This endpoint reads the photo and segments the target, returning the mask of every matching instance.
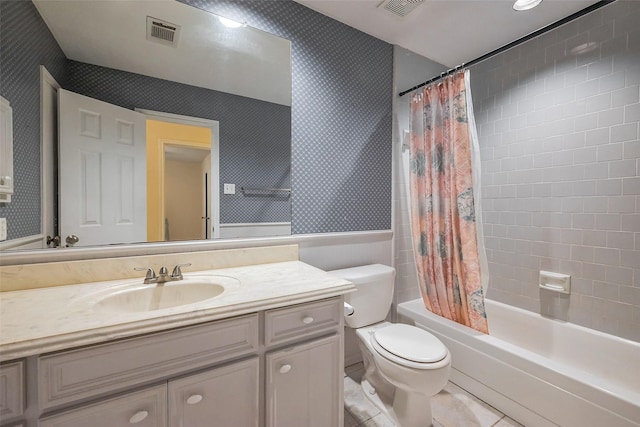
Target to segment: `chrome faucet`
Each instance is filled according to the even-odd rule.
[[[144,280],[144,284],[159,283],[165,283],[165,282],[181,280],[183,279],[183,275],[180,267],[190,266],[192,263],[186,263],[182,264],[179,264],[175,266],[170,276],[166,267],[162,266],[157,277],[153,268],[136,268],[133,270],[140,271],[146,271],[145,279]]]
[[[181,267],[186,267],[191,266],[191,263],[185,263],[181,264],[177,264],[174,268],[170,277],[172,281],[173,280],[182,280],[183,278]]]

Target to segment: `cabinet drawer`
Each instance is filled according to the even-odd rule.
[[[270,310],[265,313],[265,343],[267,346],[286,343],[296,340],[298,341],[308,337],[314,336],[334,330],[342,325],[343,306],[340,298],[332,298],[332,299],[309,303],[278,309]]]
[[[24,386],[25,382],[24,365],[24,361],[18,361],[0,365],[0,420],[16,417],[22,415],[24,408],[25,390]]]
[[[153,388],[107,400],[58,415],[40,420],[39,427],[103,427],[126,426],[130,425],[138,427],[166,427],[166,406],[167,392],[165,384]]]
[[[165,378],[185,371],[207,366],[217,362],[255,352],[258,347],[258,314],[251,315],[178,329],[65,352],[41,356],[38,361],[38,377],[40,406],[44,409],[91,397],[103,395],[160,378]]]

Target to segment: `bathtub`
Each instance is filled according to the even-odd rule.
[[[589,427],[640,426],[640,344],[569,323],[550,319],[531,312],[490,300],[484,301],[491,335],[485,335],[431,313],[425,310],[422,299],[398,304],[399,320],[418,326],[434,334],[448,347],[452,354],[452,381],[502,412],[528,427],[546,426]]]

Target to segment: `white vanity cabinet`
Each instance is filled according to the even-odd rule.
[[[258,312],[248,315],[211,322],[65,351],[43,355],[37,358],[38,406],[43,415],[37,424],[42,427],[126,427],[206,426],[205,419],[228,419],[230,425],[257,426],[259,391],[258,363],[260,318]],[[248,413],[239,412],[232,399],[238,404],[251,403]],[[247,419],[254,419],[254,424],[243,422]],[[246,393],[240,398],[235,393]]]
[[[259,420],[259,360],[257,356],[250,359],[169,381],[157,386],[85,406],[40,420],[39,427],[123,427],[127,426],[144,427],[190,427],[209,426],[215,419],[215,425],[230,426],[257,427]]]
[[[210,426],[235,427],[341,427],[343,420],[343,335],[342,297],[333,297],[296,305],[279,308],[82,347],[29,357],[23,361],[2,364],[0,380],[9,385],[10,393],[2,396],[0,409],[11,417],[0,417],[1,427],[12,427],[21,422],[27,427],[206,427]]]
[[[80,401],[107,395],[210,366],[214,364],[243,357],[259,351],[259,318],[257,314],[244,316],[186,327],[63,352],[40,356],[38,360],[38,380],[39,404],[42,409],[56,408]]]

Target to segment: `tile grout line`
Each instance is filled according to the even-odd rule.
[[[505,418],[506,418],[506,415],[503,414],[501,418],[496,421],[491,427],[494,427],[499,423]]]

